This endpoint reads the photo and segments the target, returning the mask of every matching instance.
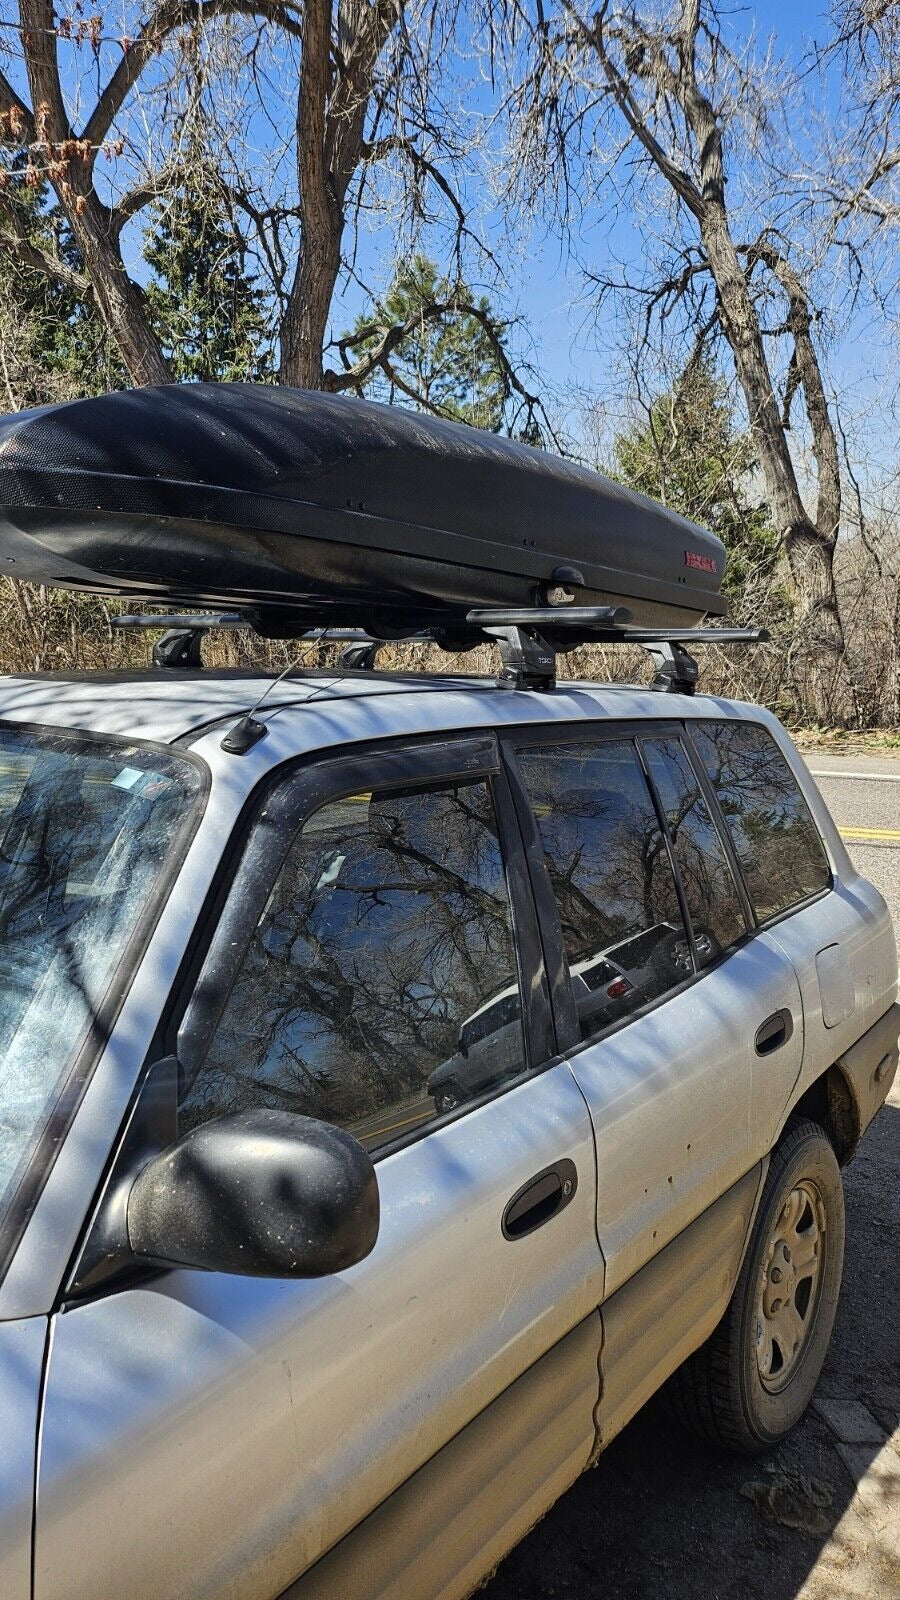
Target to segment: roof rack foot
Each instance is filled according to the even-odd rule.
[[[380,642],[373,640],[364,640],[350,643],[339,653],[338,664],[342,671],[362,670],[367,671],[375,669]]]
[[[154,668],[169,670],[187,670],[203,667],[201,649],[202,631],[198,629],[170,629],[153,645],[152,660]]]
[[[655,671],[651,686],[656,691],[694,695],[699,675],[699,664],[680,643],[662,640],[644,645],[654,664]]]
[[[511,626],[507,627],[485,627],[484,632],[497,639],[501,657],[501,670],[497,678],[498,686],[506,688],[552,691],[556,683],[556,654],[552,647],[534,627]]]

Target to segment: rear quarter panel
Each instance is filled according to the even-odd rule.
[[[800,986],[803,1006],[804,1048],[801,1073],[785,1101],[781,1123],[802,1093],[864,1035],[888,1010],[898,996],[897,953],[891,914],[879,891],[856,871],[819,789],[783,727],[771,714],[748,708],[746,712],[769,729],[786,758],[802,790],[824,841],[833,876],[832,890],[772,925],[769,935],[793,962]]]

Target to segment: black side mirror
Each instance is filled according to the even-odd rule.
[[[374,1248],[379,1226],[379,1196],[374,1168],[367,1152],[351,1135],[329,1124],[276,1110],[256,1110],[219,1118],[194,1129],[141,1169],[128,1194],[126,1216],[129,1246],[136,1255],[160,1262],[263,1277],[316,1277],[336,1273],[362,1260]]]

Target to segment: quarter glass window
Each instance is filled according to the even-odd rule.
[[[761,922],[801,902],[830,885],[830,871],[823,844],[796,779],[771,736],[759,725],[737,721],[692,724],[692,735],[715,790],[739,860],[751,901]]]

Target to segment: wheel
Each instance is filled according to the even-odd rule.
[[[658,982],[668,987],[673,981],[678,982],[693,973],[693,964],[690,945],[686,937],[673,930],[661,938],[651,953],[650,962],[651,970]]]
[[[455,1083],[449,1082],[434,1094],[435,1107],[438,1114],[451,1111],[459,1105],[461,1098],[461,1092]]]
[[[840,1171],[830,1142],[816,1123],[800,1118],[790,1124],[773,1155],[746,1255],[727,1313],[709,1339],[674,1375],[667,1388],[671,1411],[713,1442],[753,1455],[779,1442],[797,1422],[810,1402],[827,1352],[840,1292],[844,1244],[844,1204]]]

